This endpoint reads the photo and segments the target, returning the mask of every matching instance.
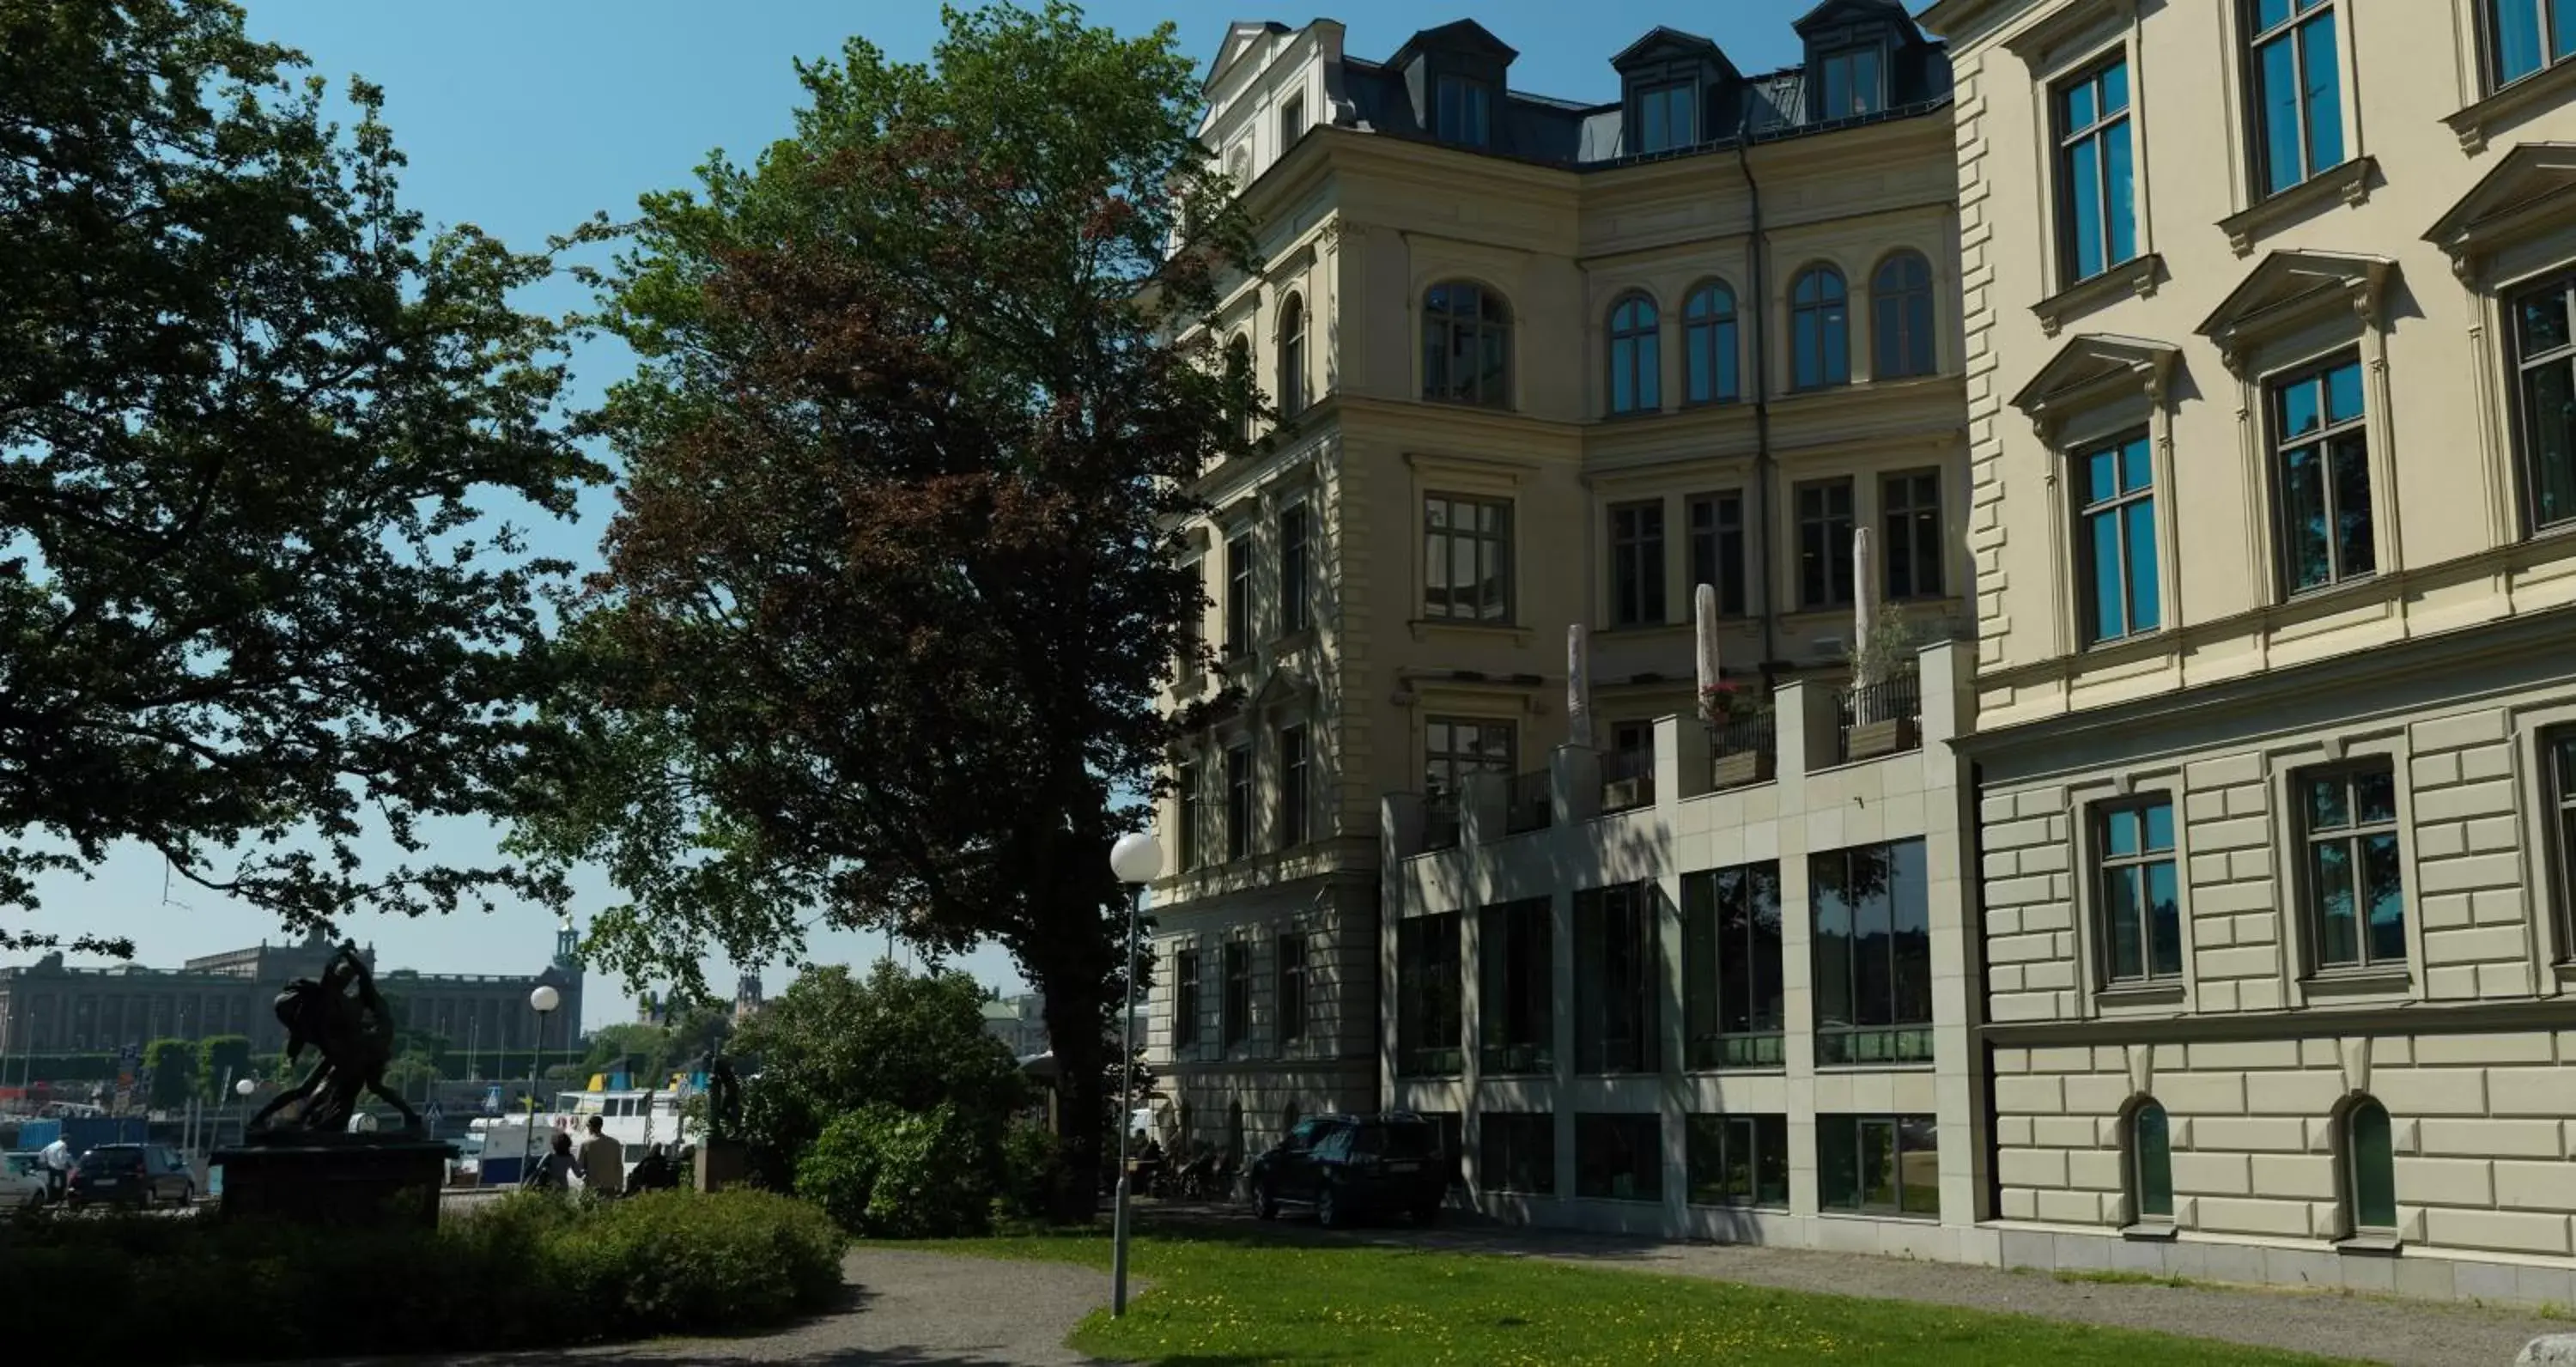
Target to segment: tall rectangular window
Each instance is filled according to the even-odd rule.
[[[1847,606],[1853,602],[1853,485],[1848,479],[1798,485],[1795,492],[1799,553],[1800,605],[1811,610]]]
[[[1228,539],[1225,549],[1227,582],[1226,587],[1223,652],[1229,660],[1250,655],[1254,647],[1253,627],[1254,599],[1253,583],[1254,563],[1253,538],[1249,530]]]
[[[1284,508],[1279,515],[1277,530],[1279,549],[1279,631],[1283,636],[1306,630],[1311,622],[1311,577],[1309,544],[1310,512],[1307,505],[1300,503]]]
[[[1512,505],[1507,501],[1432,494],[1425,499],[1425,550],[1426,584],[1424,616],[1431,619],[1506,624],[1513,620],[1512,584]]]
[[[1821,1209],[1884,1214],[1938,1216],[1940,1212],[1937,1125],[1933,1116],[1820,1114],[1816,1117],[1819,1196]]]
[[[2484,0],[2491,88],[2501,88],[2576,54],[2576,0]]]
[[[1289,95],[1283,102],[1280,111],[1280,150],[1282,154],[1295,145],[1306,129],[1305,104],[1303,93]]]
[[[1196,761],[1187,761],[1176,766],[1175,777],[1177,865],[1180,871],[1187,872],[1199,868],[1206,862],[1209,848],[1204,827],[1205,818],[1202,768]]]
[[[2056,92],[2058,207],[2062,284],[2074,284],[2136,257],[2134,173],[2126,60],[2119,58],[2059,86]]]
[[[1936,598],[1944,594],[1944,552],[1939,471],[1925,469],[1884,476],[1880,485],[1885,589],[1887,599]]]
[[[2302,798],[2306,859],[2304,892],[2320,969],[2361,969],[2405,964],[2407,957],[2404,893],[2392,764],[2384,760],[2304,774],[2296,784]]]
[[[1308,1012],[1308,940],[1303,933],[1284,933],[1277,940],[1277,1039],[1283,1045],[1305,1038]]]
[[[1515,732],[1512,723],[1457,718],[1427,718],[1425,725],[1425,799],[1455,802],[1462,792],[1464,780],[1476,773],[1490,773],[1508,776],[1514,773]]]
[[[1222,1047],[1231,1050],[1244,1044],[1250,1036],[1251,1004],[1251,945],[1242,941],[1229,941],[1223,947]]]
[[[1200,1039],[1201,1009],[1197,951],[1182,950],[1175,953],[1173,970],[1174,992],[1174,1011],[1172,1034],[1175,1053],[1196,1048]]]
[[[2519,452],[2529,528],[2535,531],[2576,522],[2576,329],[2571,329],[2571,316],[2576,316],[2576,276],[2562,276],[2518,296],[2513,303],[2518,380]]]
[[[2248,7],[2252,30],[2250,39],[2257,113],[2260,184],[2265,193],[2278,193],[2344,161],[2335,0],[2256,0]]]
[[[1311,807],[1309,733],[1305,724],[1281,727],[1278,733],[1280,777],[1278,789],[1277,846],[1283,849],[1295,848],[1308,841]]]
[[[1682,883],[1685,1063],[1691,1069],[1781,1066],[1785,1015],[1779,868],[1775,861],[1685,875]]]
[[[2560,728],[2544,738],[2556,908],[2562,927],[2562,959],[2576,959],[2567,946],[2576,944],[2576,728]]]
[[[2183,969],[2172,810],[2170,799],[2160,799],[2098,808],[2096,815],[2097,896],[2101,910],[2105,978],[2114,985],[2180,978]]]
[[[1552,1112],[1501,1112],[1488,1110],[1479,1118],[1478,1184],[1485,1191],[1551,1196],[1555,1190],[1555,1118]]]
[[[1664,546],[1664,512],[1661,500],[1614,505],[1609,511],[1611,526],[1612,623],[1617,626],[1659,625],[1665,621]]]
[[[1638,100],[1640,132],[1635,151],[1639,153],[1652,153],[1692,146],[1698,141],[1696,109],[1696,86],[1688,81],[1650,86],[1641,91]]]
[[[1728,615],[1743,615],[1746,601],[1746,557],[1744,503],[1741,493],[1733,490],[1691,497],[1688,504],[1692,585],[1709,584],[1717,590],[1719,612]]]
[[[1817,1063],[1824,1065],[1919,1063],[1933,1059],[1928,867],[1925,841],[1918,839],[1810,855],[1813,976]]]
[[[1663,1167],[1660,1115],[1652,1113],[1578,1113],[1575,1119],[1577,1198],[1643,1201],[1661,1200]]]
[[[1480,912],[1480,1063],[1485,1074],[1547,1074],[1553,1071],[1553,932],[1550,899],[1541,897],[1483,908]]]
[[[1847,49],[1825,55],[1818,64],[1820,71],[1817,78],[1821,96],[1817,117],[1821,120],[1835,120],[1877,113],[1885,108],[1885,95],[1882,82],[1882,52],[1877,46]]]
[[[2143,432],[2077,455],[2078,572],[2085,586],[2082,608],[2084,637],[2089,645],[2156,631],[2161,625],[2155,497],[2149,439]]]
[[[2360,362],[2350,354],[2269,384],[2284,580],[2292,593],[2367,577],[2375,572],[2375,542],[2368,437]]]
[[[1226,847],[1228,860],[1243,859],[1253,851],[1254,785],[1254,757],[1250,743],[1246,741],[1228,747],[1225,752],[1226,814]]]
[[[1577,1072],[1588,1074],[1651,1072],[1658,1068],[1657,1044],[1661,978],[1659,966],[1653,884],[1639,883],[1577,892],[1573,907]]]
[[[1440,76],[1436,83],[1435,136],[1442,141],[1473,147],[1485,147],[1490,139],[1490,88],[1482,82],[1454,76]]]
[[[1398,977],[1397,1070],[1400,1076],[1455,1076],[1463,1071],[1463,997],[1459,913],[1400,918],[1397,924]]]
[[[1789,1162],[1786,1115],[1691,1114],[1687,1118],[1686,1149],[1689,1204],[1726,1205],[1786,1208],[1789,1200]]]

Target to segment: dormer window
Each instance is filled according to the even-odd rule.
[[[1825,54],[1818,62],[1813,76],[1817,102],[1816,117],[1822,122],[1879,113],[1886,107],[1883,77],[1882,49],[1874,45],[1843,49]]]
[[[1471,147],[1485,147],[1490,141],[1491,91],[1484,83],[1461,77],[1444,75],[1437,79],[1434,135],[1443,141]]]
[[[1696,86],[1689,82],[1672,82],[1646,87],[1638,96],[1639,134],[1635,151],[1641,153],[1654,153],[1693,145],[1698,143]]]

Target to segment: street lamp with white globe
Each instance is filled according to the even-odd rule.
[[[1147,885],[1162,873],[1164,857],[1159,841],[1150,830],[1125,834],[1114,843],[1109,857],[1114,876],[1133,887],[1128,925],[1125,1000],[1122,1022],[1122,1083],[1118,1114],[1119,1160],[1113,1219],[1113,1317],[1123,1316],[1126,1302],[1129,1237],[1129,1149],[1133,1102],[1132,1091],[1134,1002],[1138,925]]]
[[[539,1082],[539,1063],[541,1058],[546,1018],[561,1005],[561,993],[552,984],[541,984],[530,992],[529,1003],[536,1016],[536,1029],[531,1058],[529,1093],[529,1110],[523,1130],[523,1151],[520,1179],[524,1182],[533,1153],[533,1134]]]

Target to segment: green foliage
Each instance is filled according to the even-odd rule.
[[[146,1089],[147,1103],[153,1109],[167,1110],[184,1107],[196,1088],[196,1049],[190,1042],[175,1038],[165,1038],[149,1042],[144,1051],[141,1074],[138,1080]]]
[[[796,1185],[801,1158],[832,1118],[874,1104],[913,1114],[949,1107],[985,1177],[994,1178],[1003,1127],[1026,1098],[1026,1084],[1006,1046],[983,1031],[977,985],[966,974],[946,973],[915,977],[881,960],[863,982],[838,965],[810,969],[739,1030],[735,1047],[759,1059],[761,1077],[745,1087],[743,1128],[755,1169],[776,1190]]]
[[[810,926],[887,928],[938,954],[998,942],[1049,1001],[1071,1167],[1091,1165],[1126,900],[1104,860],[1175,741],[1200,722],[1155,708],[1205,600],[1179,540],[1197,474],[1247,450],[1260,395],[1252,377],[1216,364],[1215,303],[1254,266],[1250,225],[1196,135],[1198,73],[1168,24],[1133,38],[1088,25],[1072,4],[953,11],[927,65],[899,63],[857,38],[834,60],[805,65],[794,133],[747,166],[714,154],[694,191],[652,194],[602,289],[600,324],[635,348],[642,366],[590,421],[628,475],[601,573],[568,631],[583,672],[549,712],[574,760],[524,812],[516,844],[544,868],[597,864],[626,899],[597,916],[587,948],[599,968],[703,996],[701,963],[711,948],[738,962],[795,961]]]
[[[228,1077],[235,1080],[256,1076],[250,1040],[241,1034],[206,1037],[198,1043],[196,1054],[197,1082],[203,1096],[215,1102],[228,1104],[236,1099],[222,1091]]]
[[[477,869],[415,865],[436,818],[501,814],[537,739],[529,707],[553,677],[539,598],[570,566],[534,557],[495,513],[570,516],[578,488],[605,475],[551,419],[563,387],[563,329],[510,303],[554,268],[466,227],[431,235],[395,193],[400,165],[377,87],[351,81],[354,126],[335,125],[295,52],[247,37],[241,9],[218,0],[0,4],[0,365],[0,535],[13,557],[1,578],[0,907],[33,907],[35,875],[93,867],[121,840],[147,847],[179,876],[312,927],[366,908],[422,914],[559,891],[515,860]],[[60,937],[0,928],[0,950],[50,946]],[[130,955],[124,937],[92,930],[73,946]]]
[[[1061,1144],[1054,1133],[1040,1124],[1016,1118],[1007,1126],[1002,1140],[1000,1165],[1002,1174],[999,1199],[1001,1212],[1015,1219],[1037,1219],[1048,1213],[1061,1162]]]
[[[476,1352],[763,1327],[828,1307],[840,1293],[843,1234],[815,1209],[784,1197],[749,1191],[710,1195],[671,1191],[595,1206],[532,1193],[507,1196],[470,1215],[451,1215],[435,1230],[306,1229],[214,1220],[123,1219],[23,1222],[0,1229],[0,1284],[10,1287],[13,1330],[33,1341],[79,1346],[81,1360],[146,1364],[340,1357],[355,1343],[382,1354]],[[363,1269],[364,1294],[356,1292],[352,1269]]]
[[[886,1106],[870,1106],[836,1117],[796,1164],[795,1191],[853,1234],[878,1238],[954,1237],[984,1233],[992,1211],[986,1139],[961,1122],[954,1108],[942,1104],[925,1113],[909,1113]]]

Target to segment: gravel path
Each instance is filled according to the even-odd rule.
[[[1572,1232],[1461,1223],[1426,1231],[1400,1226],[1338,1236],[1297,1220],[1262,1227],[1234,1210],[1167,1210],[1147,1216],[1147,1228],[1196,1224],[1235,1238],[1251,1230],[1285,1240],[1329,1242],[1343,1240],[1548,1259],[1577,1265],[1691,1276],[1787,1290],[1898,1299],[2197,1337],[2403,1367],[2507,1367],[2530,1337],[2576,1331],[2576,1325],[2477,1305],[2195,1284],[2184,1286],[2063,1282],[2046,1273],[1858,1255],[1736,1245],[1673,1244]]]

